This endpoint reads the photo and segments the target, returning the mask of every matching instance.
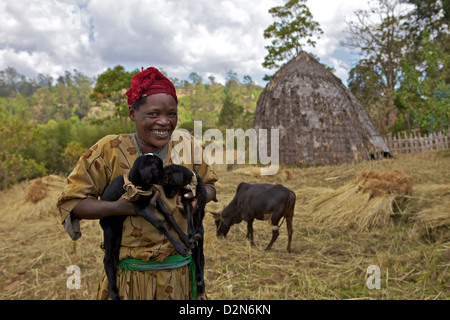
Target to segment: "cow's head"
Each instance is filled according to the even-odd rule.
[[[230,225],[228,221],[227,223],[225,218],[224,220],[223,214],[222,216],[223,211],[224,210],[217,212],[210,212],[213,216],[215,220],[216,228],[216,236],[219,237],[226,237],[227,234],[230,229]]]

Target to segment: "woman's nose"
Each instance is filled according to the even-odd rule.
[[[158,125],[165,126],[169,124],[170,124],[170,122],[169,118],[163,115],[161,115],[157,120],[156,122]]]

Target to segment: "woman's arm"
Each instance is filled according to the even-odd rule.
[[[122,215],[131,215],[135,214],[133,203],[124,199],[120,199],[116,201],[110,201],[98,200],[90,198],[87,198],[82,200],[73,208],[72,212],[74,216],[80,219],[99,219],[104,218],[109,216]]]
[[[122,215],[134,215],[135,211],[132,202],[125,200],[121,198],[116,201],[110,201],[98,200],[90,198],[87,198],[82,200],[73,208],[72,212],[74,216],[80,219],[99,219],[104,218],[109,216]],[[215,199],[216,193],[215,189],[208,185],[204,185],[207,192],[207,203]],[[193,194],[190,192],[185,195],[185,197],[192,198]],[[193,206],[195,207],[197,203],[197,199],[193,199]],[[179,200],[179,209],[183,209],[180,201]]]

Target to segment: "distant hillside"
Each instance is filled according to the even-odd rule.
[[[220,84],[214,84],[212,85],[199,85],[184,87],[177,87],[177,92],[179,99],[178,111],[180,124],[187,123],[197,120],[203,121],[203,125],[209,127],[216,126],[227,95],[230,96],[235,105],[242,108],[242,112],[241,116],[235,119],[235,123],[236,127],[253,127],[253,115],[255,111],[257,101],[263,89],[262,87],[254,85],[249,86],[247,85],[237,84],[233,86],[224,86]]]
[[[49,174],[66,174],[84,151],[105,135],[125,133],[134,131],[134,124],[128,117],[128,106],[125,93],[129,87],[132,75],[139,71],[127,72],[122,66],[117,66],[92,79],[78,72],[67,72],[55,81],[49,76],[42,76],[35,79],[27,79],[11,68],[0,72],[0,190],[7,189],[18,182],[43,176]],[[216,83],[211,76],[208,83],[203,83],[200,77],[189,76],[190,82],[186,80],[172,80],[176,86],[179,99],[178,111],[178,123],[181,128],[192,129],[194,120],[200,120],[205,130],[212,127],[221,129],[230,128],[240,128],[245,129],[253,127],[253,118],[257,101],[263,89],[255,84],[249,76],[244,76],[244,83],[240,82],[235,73],[230,72],[225,85]]]

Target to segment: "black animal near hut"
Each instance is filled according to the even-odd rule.
[[[279,129],[279,148],[280,164],[313,165],[318,163],[325,164],[348,163],[385,157],[391,157],[391,153],[366,111],[340,80],[315,59],[306,53],[302,51],[298,56],[281,67],[271,80],[263,91],[257,103],[255,118],[255,129]]]

